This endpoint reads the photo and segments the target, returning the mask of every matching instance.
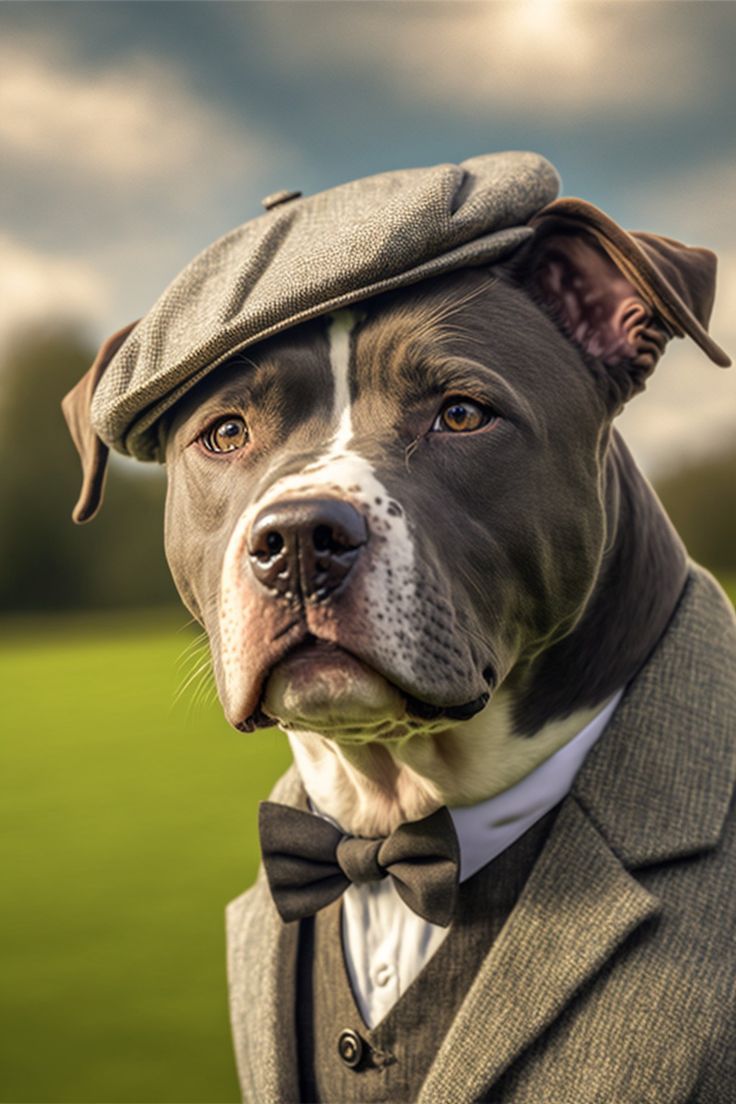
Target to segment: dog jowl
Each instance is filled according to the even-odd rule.
[[[549,219],[507,263],[453,272],[331,311],[234,354],[163,413],[156,429],[169,476],[165,531],[167,558],[183,601],[208,632],[217,684],[226,716],[241,731],[276,722],[288,732],[298,768],[314,803],[355,834],[382,835],[441,806],[471,805],[511,786],[571,738],[644,663],[669,620],[686,577],[686,553],[611,424],[625,402],[643,387],[670,337],[687,329],[626,264],[615,264],[590,232]],[[707,321],[714,287],[711,256],[650,237],[649,244],[696,319]],[[90,388],[70,411],[83,423]]]

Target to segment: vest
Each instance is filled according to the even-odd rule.
[[[371,1029],[364,1023],[353,996],[342,950],[340,899],[301,923],[298,960],[297,1018],[301,1102],[350,1103],[416,1101],[427,1072],[458,1009],[516,901],[544,843],[557,810],[553,809],[510,847],[460,886],[456,915],[445,941],[380,1023]]]

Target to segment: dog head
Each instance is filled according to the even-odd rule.
[[[413,730],[473,716],[519,660],[573,626],[606,537],[599,477],[605,402],[569,345],[522,291],[495,274],[468,272],[405,291],[311,322],[250,351],[199,386],[173,411],[165,431],[169,490],[166,531],[167,553],[177,586],[213,641],[217,678],[228,717],[239,728],[259,723],[262,711],[286,725],[333,732],[339,739],[397,738]]]
[[[337,747],[418,748],[425,737],[469,726],[495,695],[520,693],[534,660],[576,629],[590,602],[612,534],[613,509],[606,485],[613,417],[643,385],[671,335],[689,333],[719,362],[728,361],[705,334],[714,286],[714,256],[648,235],[633,240],[588,206],[560,200],[535,220],[535,237],[506,263],[485,269],[463,269],[310,320],[235,355],[191,389],[160,419],[158,430],[169,478],[165,533],[167,558],[183,601],[208,632],[220,697],[230,723],[242,730],[276,721],[289,732],[313,734]],[[87,514],[102,486],[95,437],[85,419],[91,384],[66,401],[67,416],[89,459],[81,510]],[[415,754],[411,770],[421,772],[421,753]],[[94,370],[104,370],[104,350]]]

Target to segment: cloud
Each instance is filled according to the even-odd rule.
[[[12,237],[3,261],[3,335],[34,313],[85,315],[94,331],[108,332],[147,309],[174,275],[198,251],[233,224],[222,212],[239,204],[244,216],[258,213],[257,195],[273,189],[273,180],[291,154],[286,145],[228,105],[223,107],[196,90],[188,79],[186,64],[136,52],[104,65],[91,51],[76,54],[69,35],[14,32],[0,41],[0,161],[3,167],[3,214]]]
[[[705,161],[688,165],[676,173],[669,172],[665,178],[629,192],[627,205],[641,221],[646,220],[648,229],[697,245],[705,245],[720,252],[724,245],[736,247],[736,221],[734,217],[734,197],[736,193],[736,157],[731,153]]]
[[[63,42],[51,46],[37,37],[19,37],[0,44],[0,147],[5,165],[53,173],[54,184],[64,186],[74,183],[119,191],[165,189],[172,204],[177,204],[177,197],[207,185],[208,171],[246,175],[249,168],[280,160],[284,153],[254,127],[233,120],[187,88],[183,73],[161,59],[139,54],[105,67],[81,66],[64,54]]]
[[[564,0],[498,0],[494,3],[376,4],[327,5],[320,21],[314,19],[314,5],[268,4],[264,14],[282,51],[286,40],[293,60],[310,68],[320,61],[331,68],[359,68],[389,82],[401,95],[476,116],[480,108],[492,117],[500,113],[508,118],[531,117],[568,128],[593,113],[642,119],[664,112],[670,115],[715,93],[711,72],[703,73],[704,54],[693,49],[690,23],[669,5],[664,18],[659,4],[570,3]]]
[[[0,348],[4,347],[16,329],[50,319],[74,317],[87,320],[106,309],[110,301],[110,289],[97,271],[83,260],[68,256],[54,256],[35,251],[6,235],[0,235],[0,301],[3,305],[0,326]]]

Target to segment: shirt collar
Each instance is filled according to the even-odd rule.
[[[514,786],[476,805],[449,810],[457,833],[461,855],[460,882],[466,880],[509,847],[567,795],[586,757],[605,729],[623,694],[620,689],[585,727],[560,749]]]
[[[567,795],[587,755],[604,731],[623,694],[620,689],[582,730],[560,749],[514,786],[476,805],[449,810],[458,839],[460,852],[460,882],[466,880],[506,849]],[[307,807],[342,831],[341,826],[332,818],[321,811],[307,794]]]

